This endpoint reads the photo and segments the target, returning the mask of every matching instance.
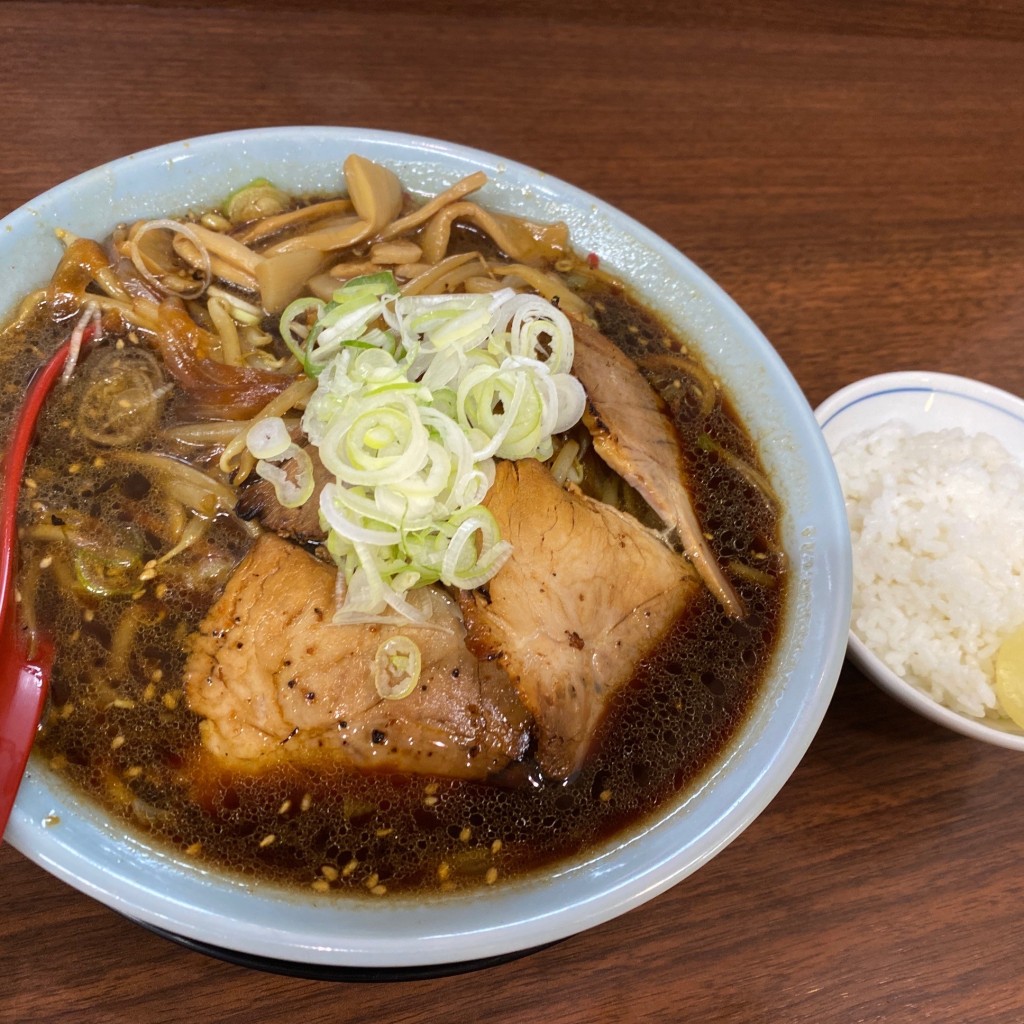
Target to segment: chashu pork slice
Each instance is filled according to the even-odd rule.
[[[425,773],[478,780],[523,755],[529,742],[529,718],[504,672],[497,666],[479,663],[466,649],[464,628],[456,603],[438,588],[425,588],[418,598],[432,607],[433,621],[443,629],[388,625],[333,625],[335,570],[290,543],[270,534],[261,537],[239,566],[190,641],[185,690],[191,709],[203,718],[199,730],[206,750],[237,768],[257,770],[277,758],[307,759],[326,756],[359,769]],[[422,672],[414,691],[402,699],[382,699],[374,683],[374,662],[381,642],[399,634],[413,639],[422,653]]]
[[[678,434],[660,396],[625,353],[593,326],[573,320],[574,350],[573,372],[587,390],[588,408],[583,418],[593,438],[595,451],[610,467],[638,491],[667,526],[675,528],[686,553],[707,586],[731,618],[745,615],[743,604],[717,562],[705,538],[690,497],[690,485]]]
[[[494,657],[506,669],[535,720],[538,760],[547,775],[569,778],[582,765],[613,695],[635,675],[639,661],[652,652],[701,588],[691,565],[630,516],[610,506],[559,486],[546,467],[534,460],[501,463],[485,502],[513,547],[511,556],[483,590],[464,592],[461,597],[470,648],[481,657]]]

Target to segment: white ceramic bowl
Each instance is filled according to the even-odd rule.
[[[968,433],[987,433],[998,439],[1012,453],[1024,452],[1024,401],[999,389],[968,378],[932,372],[910,371],[872,376],[843,388],[819,406],[815,412],[831,452],[845,439],[896,419],[907,423],[916,432],[961,428]],[[1024,732],[1010,722],[984,721],[965,716],[942,705],[892,671],[851,629],[848,652],[859,668],[881,688],[908,707],[939,724],[967,736],[1011,749],[1024,750]]]
[[[100,238],[118,221],[205,207],[258,175],[298,192],[339,191],[342,160],[351,151],[393,166],[408,188],[430,193],[480,167],[491,177],[482,197],[496,208],[568,223],[577,249],[594,251],[672,323],[683,325],[728,390],[759,447],[786,509],[782,529],[794,572],[781,637],[764,693],[729,750],[686,797],[637,828],[548,873],[429,903],[411,898],[344,902],[231,880],[148,846],[73,793],[42,764],[34,760],[21,788],[5,839],[47,870],[104,903],[152,927],[228,950],[302,964],[365,968],[447,964],[514,953],[579,932],[640,905],[694,871],[739,834],[771,800],[799,762],[821,722],[841,667],[848,629],[851,580],[849,538],[837,478],[809,406],[774,350],[740,309],[701,271],[655,234],[603,202],[549,176],[489,154],[433,140],[365,130],[307,127],[260,130],[200,138],[144,152],[98,168],[56,188],[4,219],[0,233],[0,310],[10,310],[20,295],[48,280],[59,254],[54,227]]]

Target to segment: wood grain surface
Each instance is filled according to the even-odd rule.
[[[871,2],[529,3],[80,3],[0,3],[0,93],[5,99],[0,215],[85,168],[151,145],[221,130],[279,124],[337,124],[411,131],[480,147],[541,168],[604,198],[670,240],[726,288],[777,346],[813,406],[847,382],[884,370],[922,368],[966,374],[1024,394],[1024,7],[1012,0]],[[501,1021],[530,1022],[699,1021],[745,1024],[917,1021],[967,1023],[1024,1021],[1024,758],[943,731],[896,705],[847,665],[820,732],[784,790],[746,831],[696,874],[638,910],[534,955],[475,974],[427,981],[341,984],[260,973],[210,959],[142,929],[51,877],[8,846],[0,847],[0,1021],[33,1021]]]

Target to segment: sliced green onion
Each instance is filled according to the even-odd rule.
[[[440,580],[453,587],[472,588],[492,578],[511,550],[482,501],[495,476],[494,458],[552,458],[552,434],[569,429],[582,415],[586,395],[570,372],[574,352],[571,325],[563,313],[545,300],[506,289],[484,295],[400,296],[390,272],[355,279],[334,293],[330,303],[299,299],[282,316],[282,336],[318,385],[304,412],[302,428],[335,479],[321,494],[320,513],[329,552],[339,566],[341,595],[335,621],[381,621],[386,608],[419,622],[423,617],[405,596],[410,589]],[[299,324],[312,310],[318,318],[308,330]]]
[[[271,483],[274,488],[277,500],[284,508],[296,508],[306,503],[313,494],[315,484],[312,460],[309,454],[293,442],[275,459],[261,459],[254,465],[257,475]],[[283,467],[273,464],[276,462],[294,462],[294,471],[292,475]]]
[[[134,529],[124,529],[118,537],[109,536],[102,532],[97,536],[76,538],[72,558],[76,580],[83,589],[93,595],[105,597],[132,593],[139,588],[138,574],[142,566],[142,541]]]
[[[511,554],[511,544],[501,539],[500,529],[492,514],[482,506],[467,514],[452,536],[443,558],[441,576],[451,585],[466,589],[471,589],[489,580]],[[479,550],[486,552],[484,560],[479,557]],[[479,546],[477,539],[478,533],[480,537]]]
[[[586,404],[586,393],[580,381],[568,373],[552,374],[551,380],[558,393],[557,406],[559,411],[552,428],[552,433],[564,433],[581,420]]]
[[[510,316],[508,329],[515,343],[511,350],[513,355],[528,358],[540,358],[540,353],[547,352],[545,361],[551,373],[567,373],[571,367],[574,356],[574,340],[570,321],[562,311],[538,295],[520,294],[509,300],[503,307],[503,313]]]
[[[250,453],[256,458],[262,460],[276,460],[292,445],[291,436],[282,418],[278,417],[265,417],[252,425],[246,435],[246,445]]]
[[[302,297],[289,304],[282,313],[279,323],[279,328],[282,338],[294,357],[299,361],[307,375],[313,377],[317,375],[314,367],[307,355],[307,345],[311,343],[312,330],[308,331],[295,327],[300,318],[306,317],[311,310],[315,310],[319,318],[326,305],[319,299],[312,297]],[[297,334],[297,330],[302,332]]]
[[[415,690],[421,674],[422,660],[420,649],[416,643],[407,636],[398,635],[389,638],[379,645],[375,658],[374,678],[376,690],[381,697],[388,700],[399,700],[408,696]]]
[[[253,180],[229,195],[222,205],[222,213],[235,225],[280,213],[288,208],[290,201],[288,195],[264,178],[260,177]]]

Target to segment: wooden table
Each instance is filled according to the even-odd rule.
[[[0,75],[5,141],[0,168],[0,214],[92,165],[162,142],[232,128],[303,122],[371,126],[427,134],[501,153],[568,179],[637,217],[688,254],[735,297],[779,349],[813,406],[847,382],[884,369],[921,368],[967,374],[1021,393],[1024,383],[1024,7],[994,0],[683,3],[458,4],[200,3],[55,2],[0,4]],[[923,1020],[970,1024],[1024,1020],[1024,949],[1020,940],[1024,883],[1024,760],[944,731],[899,707],[848,666],[820,732],[782,794],[735,842],[699,872],[644,907],[538,954],[476,974],[441,980],[342,985],[257,973],[210,959],[144,931],[49,876],[7,846],[0,848],[0,1019],[7,1021],[510,1021],[894,1022]]]

